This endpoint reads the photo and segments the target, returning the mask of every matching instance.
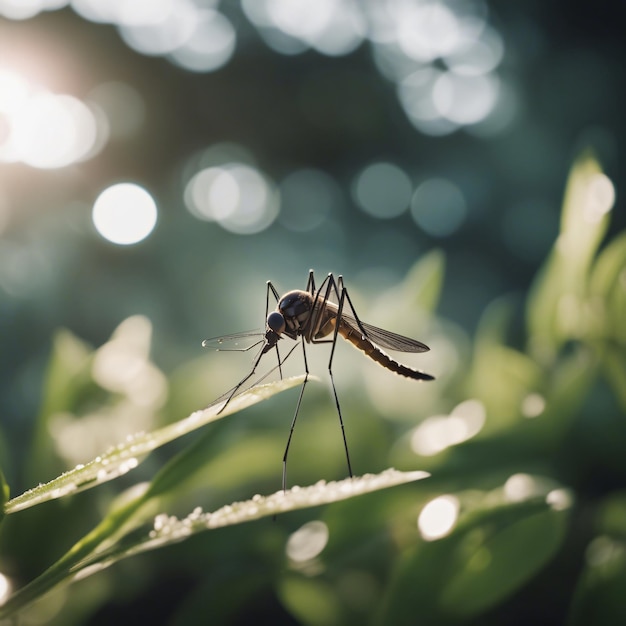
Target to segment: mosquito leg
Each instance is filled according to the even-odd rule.
[[[296,422],[299,412],[306,384],[308,383],[309,372],[304,342],[304,338],[302,338],[302,346],[305,370],[305,377],[300,392],[295,411],[290,427],[290,429],[283,457],[282,480],[282,488],[283,492],[286,492],[287,477],[287,458]]]
[[[338,308],[333,336],[331,341],[332,345],[328,368],[330,378],[336,407],[341,429],[349,475],[352,479],[353,476],[344,424],[341,409],[332,371],[332,364],[338,333],[346,292],[341,275],[337,278],[341,287],[341,291],[331,272],[326,278],[315,295],[315,302],[319,302],[326,303],[333,291],[338,299]],[[318,315],[322,314],[324,304],[318,313]],[[318,341],[312,340],[316,343],[324,343],[327,341]],[[320,297],[324,290],[323,298]],[[315,320],[310,321],[315,325]]]
[[[309,272],[309,277],[307,283],[306,291],[314,295],[316,290],[315,283],[314,275],[314,271],[311,269]]]
[[[347,464],[349,477],[352,478],[353,474],[351,464],[345,429],[338,397],[335,385],[333,376],[332,369],[329,368],[329,373],[333,391],[335,402],[340,424],[346,457]]]
[[[317,291],[311,292],[314,297],[314,307],[311,316],[319,316],[330,296],[332,290],[335,284],[333,276],[330,272],[324,280]],[[324,290],[324,295],[322,299],[320,297]],[[312,323],[315,320],[311,320]],[[336,286],[335,291],[336,293]]]
[[[234,387],[230,394],[227,398],[224,404],[217,414],[219,415],[224,410],[240,388],[241,388],[243,384],[253,376],[260,361],[264,353],[263,350],[261,350],[255,360],[252,367],[250,372]]]
[[[283,379],[282,366],[283,361],[281,361],[281,359],[279,351],[278,344],[276,344],[275,347],[278,362],[278,366],[279,374],[281,380]]]
[[[348,302],[350,308],[360,330],[363,335],[367,337],[367,335],[358,316],[350,298],[347,288],[343,287],[342,292],[345,296],[345,298]]]
[[[330,357],[328,367],[329,375],[331,383],[342,434],[349,476],[351,479],[353,476],[348,447],[344,424],[338,396],[336,389],[332,368],[333,357],[338,335],[339,323],[340,322],[346,293],[345,287],[343,287],[339,299],[337,317],[337,322],[335,326]],[[337,288],[332,277],[331,279],[332,284]]]
[[[269,312],[269,301],[270,291],[271,291],[277,303],[279,301],[280,297],[276,289],[273,285],[271,281],[267,281],[266,286],[267,284],[266,295],[266,301],[265,320]]]

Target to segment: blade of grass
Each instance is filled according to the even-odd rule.
[[[87,463],[62,474],[51,481],[29,490],[7,502],[5,508],[5,513],[13,513],[46,501],[91,488],[119,477],[134,468],[153,450],[209,423],[240,411],[272,396],[302,383],[305,376],[296,376],[283,380],[256,386],[235,397],[222,412],[224,401],[211,405],[205,409],[197,411],[185,418],[149,433],[139,433],[128,437],[127,440]]]
[[[97,565],[99,569],[106,567],[124,558],[182,541],[200,532],[230,526],[300,509],[328,504],[429,477],[429,472],[413,471],[401,472],[391,467],[378,474],[371,474],[330,482],[322,481],[306,487],[295,486],[285,492],[279,491],[267,496],[256,495],[251,499],[226,505],[213,512],[203,512],[199,506],[183,519],[163,513],[155,516],[152,528],[136,535],[128,536],[111,548],[83,561],[72,568],[72,574],[76,575],[87,568],[92,568]]]
[[[294,487],[286,492],[280,491],[268,496],[257,495],[248,500],[227,505],[211,513],[205,513],[198,507],[183,520],[164,514],[157,515],[151,528],[134,529],[111,546],[110,539],[147,503],[145,491],[116,508],[92,531],[71,548],[64,556],[36,579],[15,593],[0,609],[0,619],[11,616],[58,585],[87,577],[125,558],[182,541],[198,533],[227,526],[238,524],[295,510],[328,504],[394,486],[423,479],[429,476],[428,472],[419,471],[401,472],[391,468],[376,475],[366,475],[329,483],[322,481],[307,487]]]
[[[0,523],[4,516],[4,507],[5,503],[9,498],[10,491],[9,486],[6,482],[3,472],[0,467]]]

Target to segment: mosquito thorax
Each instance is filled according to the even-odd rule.
[[[313,298],[309,292],[301,290],[293,290],[284,295],[278,303],[278,309],[283,315],[288,323],[291,319],[298,319],[301,323],[308,317],[312,309]]]

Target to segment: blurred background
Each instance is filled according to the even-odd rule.
[[[526,383],[520,415],[508,414],[506,400],[490,398],[490,368],[508,367],[525,350],[524,312],[529,288],[557,238],[566,179],[576,157],[590,146],[606,174],[601,192],[611,196],[607,241],[626,225],[620,185],[624,177],[626,5],[616,0],[587,3],[447,0],[0,0],[0,462],[13,496],[97,455],[129,434],[179,419],[211,402],[246,373],[252,354],[207,354],[202,339],[264,326],[266,280],[281,292],[305,287],[309,269],[343,275],[361,319],[425,341],[432,352],[400,360],[436,375],[438,382],[419,385],[398,379],[343,345],[334,364],[356,474],[386,468],[441,470],[428,495],[423,485],[269,522],[230,529],[127,562],[54,595],[23,619],[25,624],[198,623],[346,624],[377,613],[383,623],[566,623],[615,623],[611,595],[585,568],[586,559],[609,559],[616,580],[626,579],[625,545],[593,525],[597,511],[609,509],[626,528],[623,406],[607,384],[590,379],[585,397],[561,408],[560,426],[519,436],[519,423],[542,414],[551,396],[534,392],[560,365],[547,357]],[[428,502],[443,502],[443,520],[484,505],[486,494],[507,485],[516,493],[574,493],[583,514],[505,589],[472,603],[483,587],[460,599],[454,588],[437,603],[417,586],[439,557],[413,555],[414,572],[396,571],[419,542],[417,517]],[[172,510],[189,511],[197,501],[209,509],[279,488],[282,450],[297,395],[294,391],[209,428],[206,474],[180,493]],[[6,518],[0,569],[15,588],[34,578],[98,521],[116,492],[150,476],[183,444],[160,452],[120,482]],[[326,381],[327,350],[308,350],[322,383],[309,386],[290,455],[291,484],[346,477],[341,439]],[[475,341],[501,332],[498,338],[521,352],[478,363]],[[284,549],[301,528],[327,549],[298,558]],[[452,457],[438,453],[477,434],[485,443]],[[463,432],[441,437],[441,420],[457,417]],[[510,573],[525,555],[516,555],[502,570]],[[301,356],[291,356],[292,373],[301,373]],[[507,315],[494,301],[506,296]],[[67,373],[54,379],[52,362]]]

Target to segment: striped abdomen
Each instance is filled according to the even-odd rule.
[[[434,379],[434,377],[421,371],[410,368],[394,360],[385,353],[360,332],[341,319],[338,332],[347,340],[373,360],[387,369],[398,374],[412,379],[429,381]]]

